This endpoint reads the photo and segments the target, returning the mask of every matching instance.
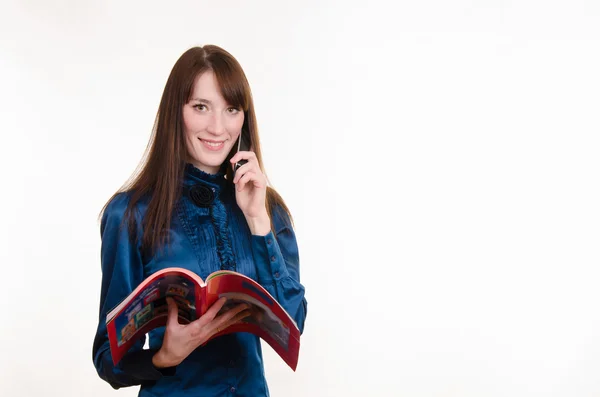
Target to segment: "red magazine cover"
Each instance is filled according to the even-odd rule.
[[[191,271],[181,268],[166,268],[152,275],[145,280],[126,298],[117,306],[107,314],[106,320],[112,358],[115,365],[119,362],[135,341],[153,329],[166,324],[168,309],[166,298],[171,297],[176,301],[179,309],[179,321],[183,323],[194,321],[204,314],[212,304],[222,297],[227,297],[227,301],[221,310],[223,312],[240,303],[249,304],[252,314],[235,324],[214,335],[211,339],[226,334],[237,332],[248,332],[258,336],[267,342],[295,372],[298,360],[300,343],[300,332],[294,320],[272,296],[257,282],[239,273],[228,271],[217,271],[208,276],[205,282]]]

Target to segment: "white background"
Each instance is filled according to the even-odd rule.
[[[145,149],[164,84],[176,59],[192,45],[217,44],[231,52],[244,66],[254,93],[268,176],[294,212],[301,254],[301,271],[309,306],[298,371],[294,373],[265,345],[266,368],[272,396],[600,396],[600,254],[599,121],[600,85],[600,3],[595,1],[285,1],[29,1],[2,1],[0,11],[0,168],[2,172],[0,259],[1,267],[0,396],[135,396],[135,387],[115,392],[96,375],[91,356],[100,286],[98,213],[107,199],[133,172]]]

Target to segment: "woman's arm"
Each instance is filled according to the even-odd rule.
[[[100,377],[116,389],[129,386],[139,385],[147,381],[154,381],[165,375],[169,375],[175,373],[175,368],[158,369],[152,363],[152,357],[157,352],[150,350],[143,350],[145,336],[138,340],[118,364],[114,366],[112,360],[106,326],[106,314],[132,292],[143,280],[143,266],[138,244],[130,238],[127,222],[123,220],[127,204],[126,194],[120,194],[107,207],[103,215],[101,223],[101,255],[102,277],[99,316],[99,321],[93,345],[93,362]],[[141,232],[140,226],[137,233]]]
[[[299,260],[298,249],[295,234],[289,219],[281,207],[277,206],[272,211],[274,230],[271,230],[269,216],[266,209],[267,179],[261,168],[255,153],[251,151],[239,151],[229,160],[233,164],[241,160],[248,160],[235,173],[233,181],[235,188],[236,202],[244,215],[252,234],[252,250],[258,276],[259,283],[273,295],[284,308],[295,320],[301,332],[303,332],[307,309],[304,287],[300,282],[299,273]]]
[[[250,315],[247,305],[240,304],[218,316],[217,315],[226,299],[219,300],[200,318],[188,324],[179,324],[177,307],[172,299],[168,299],[168,319],[161,348],[157,350],[143,350],[145,336],[139,339],[116,366],[113,365],[105,322],[106,314],[132,292],[144,280],[144,275],[139,243],[132,240],[129,235],[127,222],[123,222],[126,205],[126,199],[121,195],[111,202],[104,213],[101,225],[102,246],[101,251],[102,279],[99,322],[93,346],[93,360],[99,376],[116,389],[157,380],[164,376],[174,375],[178,364],[182,362],[190,353],[209,339],[221,329],[224,329]],[[137,226],[141,224],[141,217],[136,217]],[[141,236],[141,227],[137,227],[137,235]]]
[[[257,270],[259,283],[272,294],[296,322],[302,334],[307,313],[307,302],[305,296],[305,288],[300,282],[299,253],[295,233],[288,217],[281,208],[277,207],[273,212],[273,221],[275,233],[271,229],[264,235],[260,233],[252,235],[252,251]]]

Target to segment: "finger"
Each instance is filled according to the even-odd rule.
[[[254,174],[255,175],[253,171],[248,171],[238,179],[236,190],[237,188],[238,192],[243,190],[247,182],[248,182],[254,178]]]
[[[238,191],[242,191],[247,183],[252,182],[253,182],[254,187],[259,188],[263,188],[266,184],[262,181],[264,180],[255,173],[251,171],[249,172],[248,172],[238,181],[237,188]]]
[[[222,329],[225,329],[232,325],[237,324],[241,322],[246,318],[252,316],[252,311],[249,309],[247,309],[237,314],[224,325],[226,326]]]
[[[237,313],[232,317],[216,326],[215,327],[211,334],[219,333],[225,330],[231,326],[240,322],[245,318],[251,315],[253,312],[247,308]]]
[[[248,309],[246,309],[241,312],[235,315],[229,322],[228,326],[238,323],[245,318],[250,317],[252,314],[252,310]]]
[[[200,319],[205,324],[209,323],[214,320],[215,317],[221,309],[225,303],[226,303],[227,299],[226,297],[221,297],[223,298],[218,299],[206,312]]]
[[[222,297],[212,304],[210,308],[199,318],[189,323],[186,327],[189,327],[190,337],[195,338],[202,335],[206,335],[207,331],[206,326],[212,322],[227,300],[227,297]]]
[[[167,325],[172,325],[179,324],[178,319],[178,307],[176,303],[173,298],[167,296],[166,300],[168,305],[168,312]]]
[[[223,324],[228,321],[236,315],[244,310],[246,310],[249,308],[249,304],[243,303],[239,304],[220,315],[213,320],[210,325],[212,327],[218,327],[216,326],[222,327]]]
[[[243,175],[247,172],[253,169],[253,164],[251,163],[246,163],[238,168],[235,172],[235,177],[234,175],[233,183],[236,184]]]
[[[257,158],[255,152],[251,151],[239,151],[230,160],[232,164],[234,164],[239,161],[242,160],[247,160],[250,162],[257,161]]]

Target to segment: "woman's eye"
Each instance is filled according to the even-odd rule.
[[[198,105],[194,105],[194,109],[195,107],[198,111],[199,109],[200,111],[205,109],[207,107],[203,104],[196,104]]]
[[[234,107],[232,107],[228,109],[229,113],[235,114],[235,113],[239,112],[239,109]]]

